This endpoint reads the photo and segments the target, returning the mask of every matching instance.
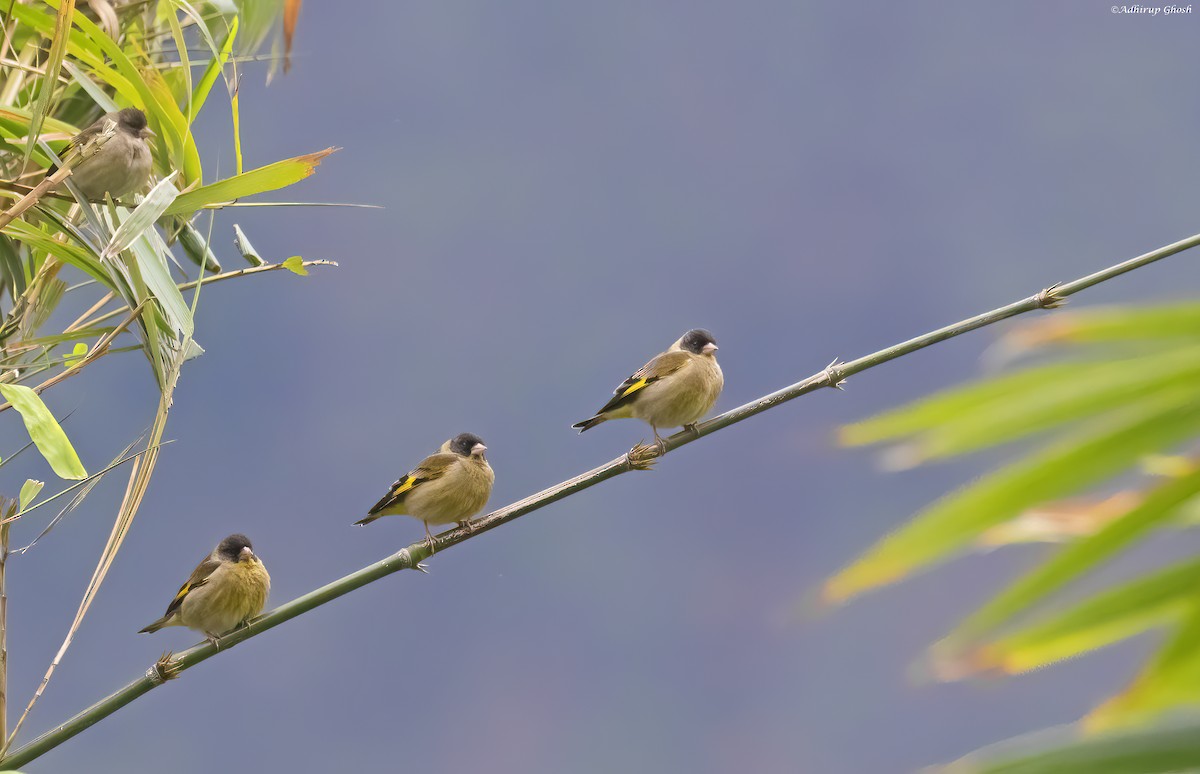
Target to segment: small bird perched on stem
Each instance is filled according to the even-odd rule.
[[[184,626],[202,632],[216,646],[219,637],[239,626],[262,611],[269,595],[270,577],[261,561],[255,554],[248,538],[240,533],[225,538],[196,568],[171,601],[164,616],[142,629],[139,633],[150,633],[169,626]]]
[[[368,524],[385,515],[410,515],[424,522],[426,536],[432,553],[434,549],[430,525],[457,523],[468,528],[470,517],[481,511],[488,501],[494,481],[494,472],[483,454],[487,448],[480,437],[470,433],[463,433],[442,444],[438,452],[425,458],[420,464],[393,484],[386,495],[369,510],[368,516],[354,523],[359,526]]]
[[[666,449],[658,429],[682,426],[689,428],[712,408],[721,392],[724,384],[723,374],[715,356],[718,348],[711,333],[703,329],[694,329],[687,332],[666,351],[656,356],[614,389],[614,397],[591,418],[571,425],[581,433],[609,419],[626,418],[641,419],[651,425],[660,453]]]
[[[139,109],[131,107],[106,114],[73,138],[63,153],[64,160],[105,130],[107,122],[115,123],[115,133],[94,155],[78,162],[71,170],[71,179],[88,200],[102,200],[106,192],[115,199],[144,188],[149,180],[152,166],[152,158],[147,139],[155,134],[147,126],[146,114]]]

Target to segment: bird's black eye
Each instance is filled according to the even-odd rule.
[[[451,445],[451,449],[457,453],[464,456],[469,456],[476,444],[483,443],[482,439],[475,435],[470,433],[464,433],[455,437]]]

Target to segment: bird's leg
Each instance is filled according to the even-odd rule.
[[[220,650],[220,640],[219,636],[211,632],[205,631],[207,641],[218,651]]]
[[[656,440],[656,444],[658,451],[658,455],[660,456],[666,453],[666,444],[664,440],[659,434],[655,425],[652,424],[652,430]]]
[[[470,518],[464,520],[456,523],[459,527],[466,530],[470,534],[474,532],[474,525]]]
[[[684,430],[692,433],[695,437],[699,438],[699,432],[697,427],[697,423],[691,423],[683,426]]]
[[[429,547],[429,551],[431,556],[435,553],[434,539],[430,531],[428,522],[423,522],[425,527],[426,541]]]

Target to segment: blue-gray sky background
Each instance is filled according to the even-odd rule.
[[[263,88],[263,70],[249,67],[240,105],[247,166],[338,144],[344,149],[282,198],[380,203],[385,210],[232,210],[216,220],[220,245],[238,221],[265,257],[333,258],[342,265],[302,280],[284,273],[210,287],[202,296],[197,337],[208,353],[185,368],[156,477],[124,550],[28,729],[36,734],[141,674],[161,652],[196,641],[185,629],[140,636],[202,555],[232,530],[248,533],[271,570],[278,604],[420,538],[420,523],[401,518],[350,528],[391,481],[450,435],[471,430],[488,441],[497,507],[612,458],[649,433],[640,423],[614,422],[578,437],[568,427],[600,405],[618,380],[694,325],[714,331],[727,381],[718,409],[728,409],[822,368],[1196,233],[1198,16],[1114,16],[1108,3],[512,2],[305,3],[292,73]],[[871,453],[834,448],[835,426],[977,373],[993,331],[968,336],[851,379],[846,392],[809,395],[670,455],[653,473],[622,476],[434,558],[429,577],[406,572],[369,586],[199,666],[27,767],[28,772],[310,772],[367,770],[568,772],[657,771],[847,774],[912,771],[1008,736],[1075,719],[1126,681],[1149,642],[1136,642],[1017,680],[914,686],[907,667],[998,583],[1043,557],[1044,548],[1009,549],[953,564],[814,620],[787,624],[786,613],[828,575],[921,507],[1001,458],[993,454],[901,475],[879,473]],[[110,527],[125,478],[115,476],[35,551],[10,565],[12,706],[23,704],[59,644]],[[151,421],[155,386],[139,355],[108,358],[47,394],[90,468],[100,468]],[[1072,304],[1189,297],[1200,274],[1188,253],[1091,291]],[[228,113],[213,101],[198,131],[225,173],[233,166]],[[48,471],[30,456],[4,487]],[[9,451],[23,432],[12,412],[3,418]],[[18,543],[43,525],[20,526]]]

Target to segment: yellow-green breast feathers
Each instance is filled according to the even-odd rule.
[[[171,601],[164,616],[140,631],[153,632],[168,626],[185,626],[202,632],[212,638],[236,628],[263,610],[269,594],[270,576],[260,559],[254,554],[249,540],[243,535],[234,534],[222,541],[214,551],[199,564]]]

